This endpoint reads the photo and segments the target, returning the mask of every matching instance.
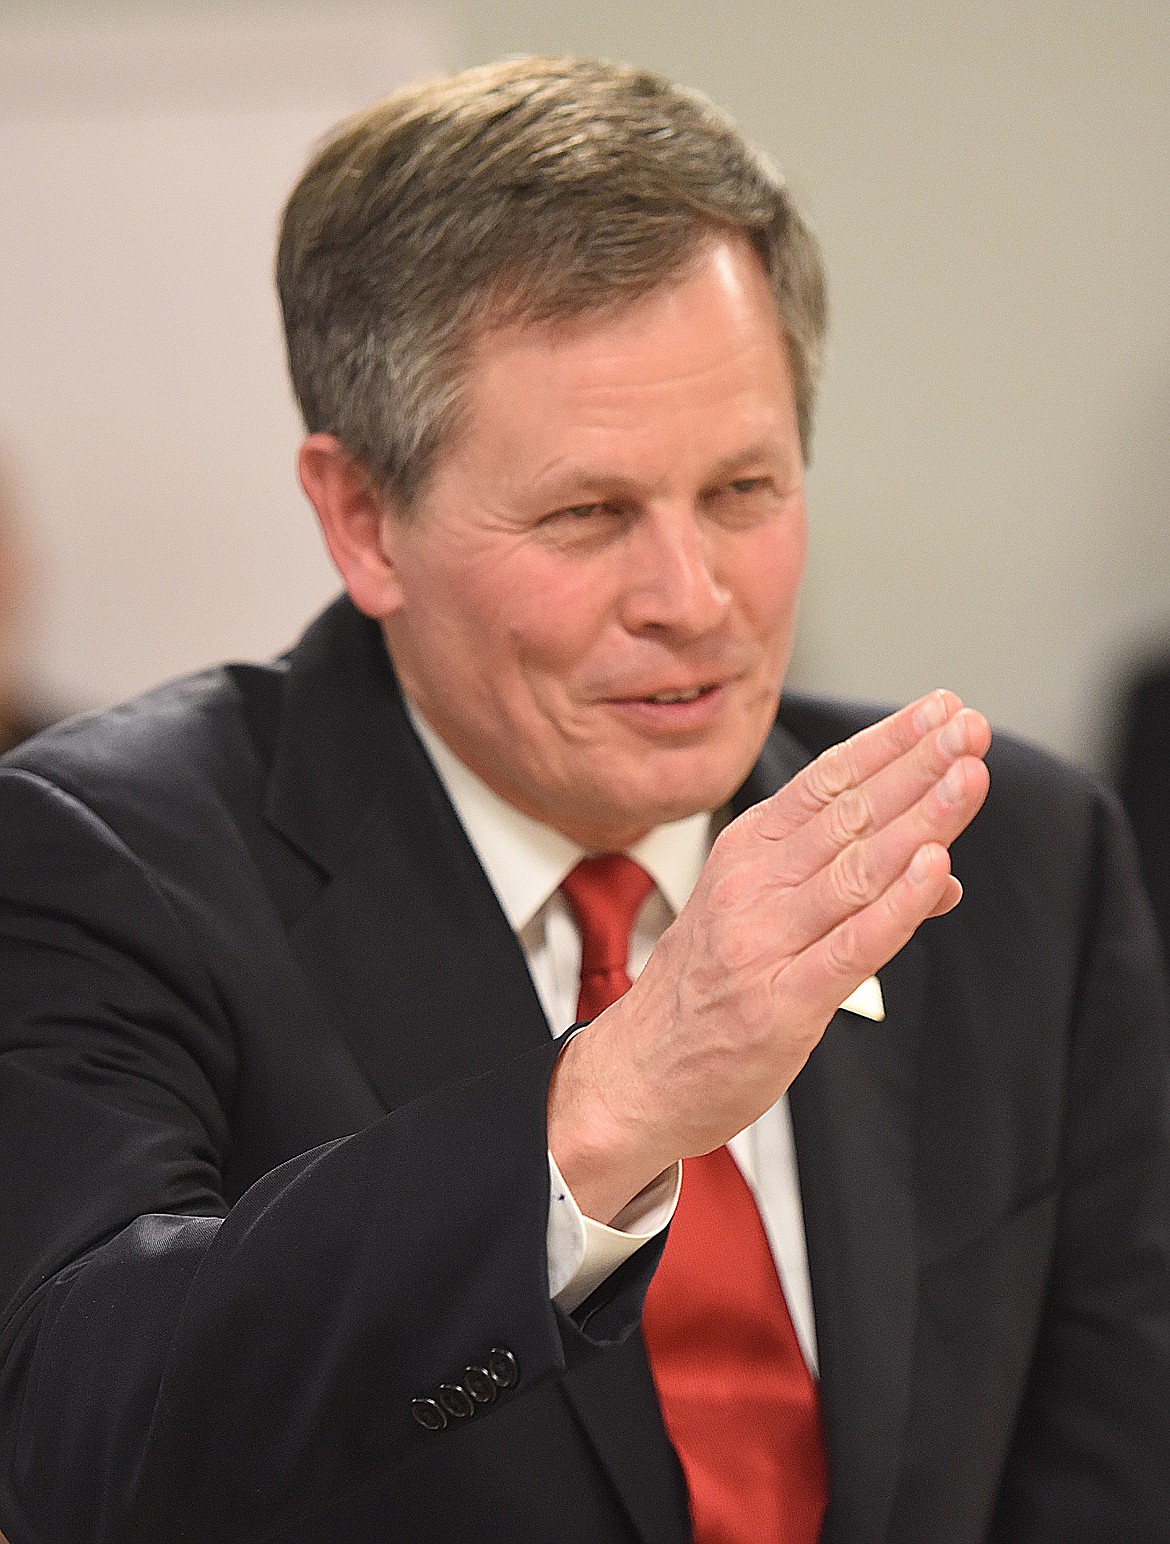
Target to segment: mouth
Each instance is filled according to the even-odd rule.
[[[709,694],[717,689],[714,683],[687,688],[667,690],[631,699],[631,700],[659,704],[672,704],[689,703]]]
[[[727,682],[717,681],[695,685],[664,687],[656,691],[610,698],[610,707],[646,732],[673,734],[691,734],[709,729],[720,710],[728,691]]]

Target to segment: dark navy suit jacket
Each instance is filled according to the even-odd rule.
[[[545,1097],[555,1052],[520,950],[405,713],[377,628],[339,601],[279,663],[218,669],[39,737],[0,769],[0,1523],[14,1544],[501,1539],[532,1544],[679,1544],[689,1536],[680,1470],[662,1428],[636,1322],[656,1251],[642,1250],[570,1319],[547,1299]],[[994,748],[989,804],[954,852],[967,897],[954,915],[928,924],[883,972],[884,1024],[838,1015],[791,1092],[819,1347],[832,1491],[824,1538],[832,1544],[1114,1544],[1170,1540],[1170,1112],[1166,1008],[1151,927],[1114,804],[1085,778],[1007,740]],[[736,805],[746,806],[862,721],[854,709],[791,699]],[[424,1431],[409,1408],[496,1351],[510,1352],[517,1379],[471,1417]]]

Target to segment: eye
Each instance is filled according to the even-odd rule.
[[[593,525],[622,519],[626,513],[625,506],[611,500],[595,500],[561,507],[550,511],[544,520],[560,526]]]
[[[626,518],[622,507],[611,500],[601,500],[571,504],[552,509],[539,520],[537,527],[544,540],[563,550],[583,553],[592,551],[605,545],[624,529]]]
[[[714,506],[725,506],[730,514],[741,505],[754,510],[770,498],[775,489],[774,479],[768,475],[762,474],[731,479],[713,489],[708,498]]]
[[[761,474],[732,478],[714,487],[704,497],[704,504],[711,517],[735,529],[753,527],[771,516],[776,506],[776,480],[772,474]]]

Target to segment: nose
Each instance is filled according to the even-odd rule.
[[[721,582],[718,569],[718,534],[705,525],[697,509],[681,507],[646,510],[631,537],[623,622],[632,633],[658,632],[683,638],[698,637],[715,629],[725,618],[731,602],[731,591]]]

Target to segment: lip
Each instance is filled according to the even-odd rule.
[[[710,725],[719,714],[728,694],[728,682],[704,683],[699,696],[693,699],[675,702],[655,702],[648,699],[660,692],[693,690],[693,686],[664,686],[644,696],[610,698],[606,705],[622,718],[646,731],[657,733],[693,733]]]

